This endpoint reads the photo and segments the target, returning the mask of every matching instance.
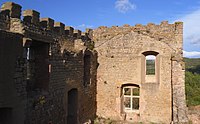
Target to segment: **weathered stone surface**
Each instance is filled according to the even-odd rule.
[[[31,23],[37,25],[39,25],[40,13],[34,10],[26,10],[24,11],[23,12],[23,17],[24,15],[23,21],[27,23]]]
[[[21,13],[21,9],[22,7],[18,4],[11,2],[8,2],[4,3],[1,7],[1,13],[2,13],[11,17],[12,18],[19,18],[20,20]]]
[[[20,20],[21,10],[21,6],[12,2],[8,2],[2,5],[0,16],[0,59],[0,65],[2,65],[0,69],[0,115],[7,115],[3,120],[10,123],[25,124],[62,124],[71,123],[75,124],[92,123],[96,116],[122,122],[167,123],[185,123],[188,121],[187,116],[187,110],[185,102],[184,77],[184,64],[182,56],[182,38],[183,22],[177,22],[173,25],[164,20],[159,26],[151,23],[145,26],[139,24],[132,26],[126,24],[123,27],[113,26],[109,28],[104,26],[98,28],[94,30],[86,28],[86,32],[82,32],[71,27],[67,26],[60,22],[54,22],[54,20],[49,18],[40,18],[39,13],[33,10],[27,10],[23,12],[24,20]],[[124,111],[123,100],[123,87],[127,85],[136,86],[140,88],[139,102],[140,106],[138,110],[130,112]],[[145,56],[152,54],[156,56],[156,64],[155,75],[146,75]]]
[[[182,66],[183,61],[182,56],[182,23],[178,22],[174,24],[170,24],[166,21],[164,21],[159,25],[157,25],[150,23],[146,26],[138,24],[134,26],[125,25],[122,27],[118,27],[114,26],[109,28],[105,27],[99,27],[93,31],[93,37],[95,44],[95,49],[98,53],[98,60],[99,66],[97,72],[97,116],[118,120],[125,120],[134,122],[155,123],[180,123],[187,122],[187,110],[185,101],[184,78],[184,72]],[[123,106],[122,99],[122,89],[124,84],[132,84],[140,86],[140,106],[138,112],[127,112],[121,109]],[[146,75],[145,68],[145,56],[150,55],[155,52],[156,58],[156,72],[155,76]],[[175,61],[179,65],[174,65],[174,59]]]
[[[69,29],[69,33],[65,35],[64,24],[59,22],[55,23],[51,18],[43,18],[39,20],[39,13],[33,10],[27,10],[23,12],[24,17],[23,21],[19,19],[20,14],[15,15],[13,7],[18,5],[14,3],[4,3],[2,11],[7,10],[12,10],[8,17],[3,18],[4,13],[0,13],[0,53],[1,57],[0,64],[5,65],[0,68],[1,79],[0,77],[0,116],[6,115],[3,121],[0,118],[0,123],[9,122],[9,123],[26,124],[48,124],[53,123],[58,124],[75,123],[79,124],[84,123],[95,118],[96,110],[96,79],[97,55],[95,51],[88,48],[85,44],[85,42],[89,43],[92,41],[86,36],[80,37],[81,32],[79,31],[75,32],[77,36],[75,38],[72,27]],[[90,74],[88,76],[90,83],[86,85],[84,83],[85,70],[90,70]],[[86,68],[85,57],[86,53],[90,55],[90,60],[86,60],[91,64]],[[70,94],[72,90],[77,90],[77,100],[74,101],[74,94]]]
[[[54,26],[54,20],[50,18],[40,18],[40,23],[42,27],[48,30],[53,30]]]

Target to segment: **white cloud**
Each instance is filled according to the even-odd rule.
[[[200,9],[197,10],[189,14],[187,14],[178,19],[179,20],[184,22],[184,42],[189,42],[191,44],[200,45],[200,22],[199,24],[200,16]]]
[[[189,52],[185,51],[183,51],[183,56],[189,58],[200,58],[200,52],[194,51]]]
[[[77,26],[79,28],[92,28],[94,26],[90,25],[82,24]]]
[[[91,25],[82,24],[74,27],[76,27],[76,28],[83,31],[87,28],[93,28],[95,26]]]
[[[136,5],[133,3],[132,3],[128,0],[117,0],[115,3],[115,7],[119,12],[124,13],[128,12],[128,11],[136,9]]]

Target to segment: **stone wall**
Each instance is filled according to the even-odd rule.
[[[159,123],[182,123],[187,122],[187,110],[185,102],[184,77],[184,66],[182,54],[183,30],[183,25],[180,21],[170,25],[166,20],[159,25],[150,23],[145,26],[138,24],[134,26],[125,25],[121,27],[114,26],[109,28],[107,27],[100,27],[94,30],[86,29],[86,32],[82,32],[60,22],[55,22],[50,18],[40,18],[40,13],[34,10],[24,10],[22,13],[23,16],[21,20],[21,6],[12,2],[7,2],[2,5],[0,13],[0,76],[0,123],[39,124],[80,124],[89,122],[97,116],[117,120],[125,120],[130,122]],[[124,88],[126,86],[139,88],[139,109],[127,112],[124,108]],[[156,56],[155,65],[155,75],[146,75],[146,56],[151,55]]]
[[[169,24],[166,20],[159,25],[157,25],[150,23],[145,26],[138,24],[134,26],[125,25],[121,27],[114,26],[112,27],[99,27],[93,31],[95,44],[95,49],[98,53],[98,58],[99,66],[97,72],[97,116],[114,119],[115,120],[126,120],[132,122],[143,122],[164,123],[168,123],[175,122],[173,123],[187,122],[187,114],[185,101],[184,80],[184,71],[181,71],[181,64],[179,63],[183,63],[182,56],[182,22],[177,22],[174,24]],[[126,112],[123,107],[123,92],[122,94],[123,85],[136,85],[140,87],[140,95],[139,102],[140,106],[138,110],[130,112]],[[145,55],[156,55],[156,73],[154,77],[156,79],[149,78],[145,71]],[[171,58],[179,58],[179,62],[177,63],[180,67],[174,67],[175,65]]]
[[[7,2],[2,5],[0,15],[0,54],[2,59],[0,61],[1,66],[0,71],[1,78],[0,90],[0,112],[1,112],[0,123],[9,122],[9,123],[30,124],[57,124],[84,123],[95,118],[96,108],[96,79],[97,57],[97,53],[92,48],[93,43],[91,40],[91,34],[89,29],[85,32],[75,30],[71,27],[67,26],[60,22],[54,22],[54,20],[49,18],[40,18],[40,13],[34,10],[27,10],[23,11],[23,18],[21,21],[21,6],[12,2]],[[90,59],[90,64],[89,68],[91,73],[87,75],[90,80],[89,84],[84,85],[84,67],[85,69],[84,56],[89,53]],[[68,98],[69,94],[68,94],[72,89],[77,89],[77,100],[74,104],[74,111],[69,110],[70,109],[70,102],[75,100]],[[70,122],[71,118],[75,119]]]

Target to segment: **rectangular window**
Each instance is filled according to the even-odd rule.
[[[139,91],[139,87],[133,86],[127,86],[123,88],[124,102],[123,100],[124,106],[125,111],[130,111],[139,110],[139,96],[140,98],[139,94],[140,96]]]

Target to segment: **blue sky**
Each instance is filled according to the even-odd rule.
[[[14,0],[12,1],[21,5],[22,5],[22,10],[29,9],[33,9],[40,12],[41,17],[48,17],[52,18],[56,21],[62,22],[66,25],[72,26],[79,29],[83,30],[86,28],[96,28],[100,26],[109,26],[116,25],[120,26],[126,24],[133,25],[137,24],[141,24],[145,25],[150,22],[158,24],[163,20],[167,20],[171,23],[174,23],[176,21],[184,21],[184,56],[191,57],[200,57],[200,0],[56,0],[58,1],[52,0]],[[1,0],[1,4],[7,1],[8,0]]]

